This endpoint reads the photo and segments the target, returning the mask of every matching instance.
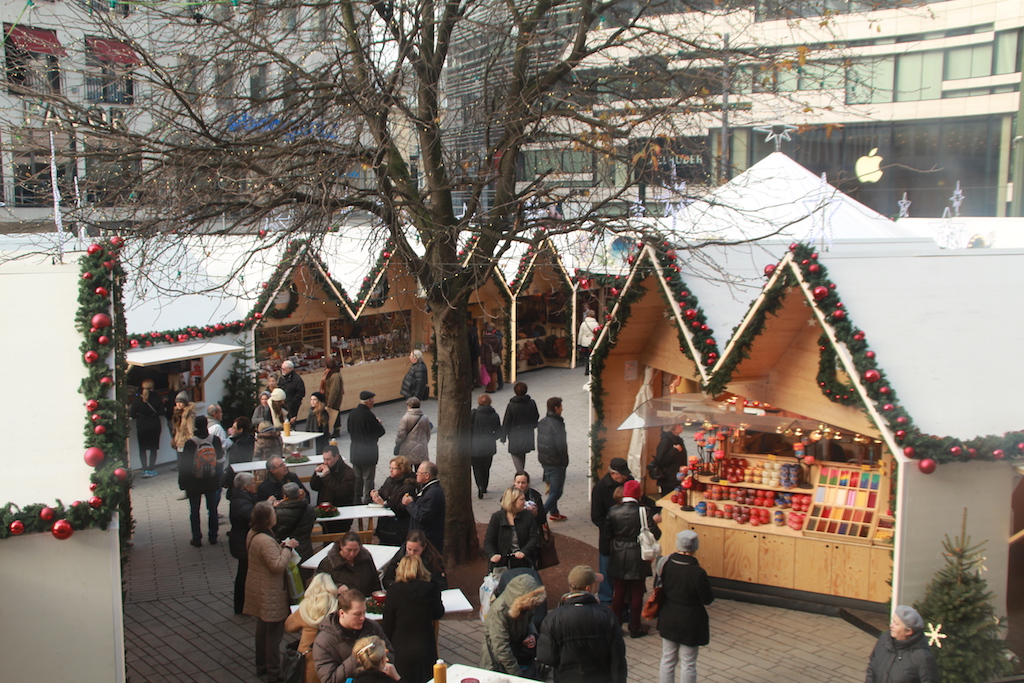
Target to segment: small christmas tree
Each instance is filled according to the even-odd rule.
[[[992,594],[981,574],[985,570],[983,553],[984,543],[973,546],[966,532],[967,512],[965,508],[961,535],[952,542],[947,535],[943,543],[946,565],[940,569],[926,589],[924,600],[915,605],[927,625],[926,633],[945,682],[952,683],[986,683],[1012,670],[1008,650],[1001,635],[1000,620],[991,604]]]
[[[234,419],[240,416],[250,417],[257,405],[259,389],[250,357],[243,352],[232,353],[233,363],[224,383],[224,393],[221,405],[223,411],[225,428],[233,423]]]

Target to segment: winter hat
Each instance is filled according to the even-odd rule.
[[[265,396],[269,399],[271,397],[271,393],[267,391],[263,391],[258,395],[261,397]]]
[[[920,633],[924,628],[924,623],[920,614],[912,607],[904,605],[900,605],[895,609],[895,614],[905,626],[915,633]]]
[[[697,551],[699,546],[699,540],[698,535],[695,531],[689,530],[683,530],[676,534],[675,541],[677,551],[683,553],[692,553]]]
[[[176,395],[175,400],[176,403],[183,403],[187,404],[191,402],[188,393],[185,391],[181,391]]]
[[[286,401],[286,393],[282,388],[278,387],[273,390],[270,397],[272,401]]]
[[[375,393],[367,390],[360,391],[359,397],[360,401],[364,401],[375,397]]]
[[[623,483],[623,498],[632,498],[637,500],[641,497],[642,493],[640,482],[633,480]]]
[[[593,584],[603,582],[604,577],[601,573],[595,572],[589,565],[577,565],[569,573],[567,579],[570,590],[585,590]]]
[[[326,404],[326,395],[323,393],[318,391],[312,393],[311,396],[317,399],[321,403]]]
[[[623,475],[632,476],[626,460],[622,458],[612,458],[609,466],[611,470]]]

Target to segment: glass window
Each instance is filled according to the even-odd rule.
[[[895,67],[895,58],[891,56],[885,58],[856,62],[847,69],[846,94],[847,104],[861,104],[891,102],[893,98],[893,90]]]
[[[946,51],[944,80],[950,80],[989,76],[992,68],[992,44],[984,44],[952,48]]]
[[[798,89],[803,91],[810,90],[820,90],[841,89],[845,86],[844,70],[839,64],[820,63],[822,64],[808,64],[800,69]]]
[[[915,101],[941,98],[941,91],[943,51],[932,51],[900,55],[896,58],[895,101]]]
[[[1015,30],[997,33],[995,37],[995,44],[993,68],[993,74],[997,75],[1002,74],[1014,73],[1020,70],[1019,47],[1020,30]]]

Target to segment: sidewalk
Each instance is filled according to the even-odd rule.
[[[137,529],[125,572],[125,618],[128,676],[132,683],[174,681],[260,682],[252,662],[254,623],[250,617],[233,615],[232,594],[236,562],[229,554],[226,541],[227,501],[220,503],[224,518],[220,545],[195,548],[189,545],[188,503],[179,499],[175,473],[164,470],[154,479],[136,479],[132,497]],[[852,683],[862,681],[874,639],[840,619],[720,599],[709,607],[712,643],[701,651],[699,662],[700,680],[709,683]],[[555,531],[596,545],[597,531],[590,522],[586,454],[588,422],[583,370],[544,369],[521,375],[542,412],[548,396],[562,396],[570,446],[570,467],[560,508],[569,520],[554,524]],[[476,665],[483,628],[477,619],[446,619],[441,622],[439,648],[445,661]],[[630,682],[643,683],[656,680],[662,640],[655,635],[639,639],[626,638]],[[477,520],[485,522],[497,507],[501,490],[514,474],[511,461],[501,443],[492,470],[490,493],[482,500],[472,497]],[[402,401],[374,407],[389,432],[382,440],[381,453],[389,453],[394,431],[405,407]],[[501,416],[512,393],[510,384],[502,391],[491,395]],[[528,456],[527,463],[539,489],[543,491],[535,453]],[[436,423],[437,401],[425,401],[424,410]],[[382,455],[377,474],[378,484],[386,477],[387,455]],[[338,445],[347,460],[348,440],[344,434]]]

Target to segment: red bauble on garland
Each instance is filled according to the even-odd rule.
[[[937,466],[936,461],[930,458],[926,458],[919,461],[918,464],[919,471],[925,474],[930,474],[934,472]]]
[[[697,315],[697,310],[692,308],[691,308],[684,311],[684,317],[688,320],[693,320]]]
[[[820,272],[821,267],[818,263],[813,263],[808,266],[808,271],[813,274],[816,274]]]
[[[52,533],[55,538],[59,540],[68,540],[73,534],[73,528],[70,522],[65,519],[61,519],[54,523],[52,529]]]
[[[44,521],[49,521],[53,519],[55,515],[54,509],[47,506],[42,508],[39,513],[39,517]]]
[[[84,353],[84,359],[86,363],[94,363],[99,360],[99,355],[95,350],[90,350]]]
[[[778,265],[774,264],[769,264],[765,266],[763,273],[766,277],[770,277],[775,271]]]
[[[829,292],[828,288],[823,286],[817,286],[812,290],[812,294],[815,300],[821,301],[828,296]]]
[[[103,425],[96,425],[93,430],[96,435],[102,435],[106,433],[106,427]]]
[[[908,458],[914,458],[916,455],[916,451],[914,447],[910,446],[906,446],[903,450],[904,455]]]
[[[962,454],[962,448],[959,446],[954,446],[949,449],[952,456],[956,457],[960,457]]]
[[[994,459],[999,460],[1003,459],[1006,455],[1002,449],[995,449],[992,454]]]
[[[87,253],[90,255],[95,255],[103,251],[103,247],[101,245],[93,243],[87,249]]]
[[[87,411],[92,412],[98,409],[99,405],[98,401],[94,399],[90,399],[85,402],[85,407]]]
[[[123,239],[118,236],[112,236],[109,241],[112,246],[116,247],[120,247],[123,243]]]
[[[108,376],[104,376],[99,379],[100,384],[106,386],[110,386],[113,382],[113,381],[112,377]]]
[[[97,339],[97,343],[104,346],[109,345],[110,341],[109,337],[105,335],[100,335]]]
[[[12,535],[21,535],[25,530],[24,523],[19,520],[14,520],[9,524],[8,529]]]
[[[116,468],[113,473],[115,477],[120,481],[126,481],[128,478],[128,471],[123,468]]]
[[[109,292],[104,286],[99,286],[94,290],[97,295],[101,297],[105,297],[109,296]]]
[[[91,318],[91,323],[94,328],[101,329],[108,327],[112,323],[110,316],[104,313],[97,313]]]
[[[864,373],[864,377],[865,381],[869,383],[873,383],[877,382],[880,378],[880,374],[878,370],[874,369],[869,369]]]
[[[86,464],[92,467],[97,467],[105,460],[105,452],[100,448],[95,446],[87,449],[86,450],[83,457]]]
[[[93,509],[99,509],[103,504],[103,499],[97,496],[93,496],[89,498],[88,503]]]
[[[89,484],[89,489],[91,492],[95,492],[99,485],[95,482],[93,482]]]
[[[833,311],[832,316],[834,320],[842,320],[846,318],[846,312],[841,309]]]
[[[93,278],[93,274],[90,272],[86,272],[82,274],[82,279],[86,280],[90,280]]]

